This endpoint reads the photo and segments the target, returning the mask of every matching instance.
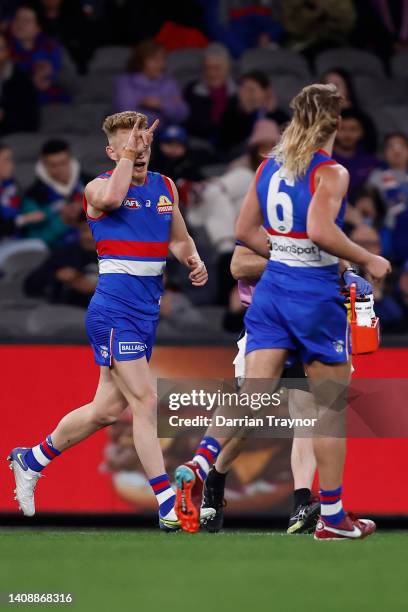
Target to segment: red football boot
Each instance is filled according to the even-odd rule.
[[[175,510],[180,522],[181,527],[185,532],[194,533],[198,531],[201,523],[213,517],[216,512],[213,508],[201,508],[203,491],[204,481],[200,473],[200,467],[194,460],[181,465],[177,468],[175,473],[176,495]]]
[[[376,525],[371,519],[359,519],[350,513],[347,513],[341,522],[335,525],[331,525],[327,519],[320,517],[317,523],[314,535],[314,539],[319,540],[344,540],[348,539],[352,540],[363,539],[373,534],[376,530]]]

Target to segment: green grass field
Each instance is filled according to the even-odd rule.
[[[316,542],[309,536],[287,536],[277,532],[228,531],[215,535],[203,533],[192,535],[182,533],[166,534],[151,530],[116,530],[88,529],[68,530],[32,529],[0,529],[0,608],[32,610],[69,609],[89,612],[127,610],[146,612],[165,611],[230,612],[273,610],[277,612],[334,612],[338,611],[357,612],[407,611],[408,607],[407,569],[408,565],[408,532],[381,532],[362,542]],[[48,592],[73,593],[74,603],[65,605],[10,605],[5,603],[8,592]]]

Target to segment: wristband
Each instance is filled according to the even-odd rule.
[[[130,149],[125,148],[123,154],[122,153],[122,158],[124,158],[134,162],[136,157],[136,150]]]

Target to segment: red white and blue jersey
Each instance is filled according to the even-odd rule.
[[[309,206],[315,190],[315,175],[317,170],[324,165],[338,163],[323,150],[319,150],[314,155],[304,176],[295,180],[289,176],[284,167],[279,165],[274,159],[265,160],[258,169],[256,180],[256,190],[264,221],[263,225],[268,234],[270,245],[270,257],[265,274],[269,276],[275,285],[280,285],[292,290],[318,290],[322,288],[322,282],[326,289],[330,286],[337,289],[339,274],[337,258],[321,249],[307,236],[307,218]],[[335,223],[342,227],[346,203],[344,200]]]
[[[157,173],[148,172],[144,185],[131,185],[120,207],[97,218],[86,216],[95,241],[99,260],[99,280],[92,302],[109,309],[116,310],[145,319],[153,320],[159,317],[160,300],[163,290],[163,278],[168,250],[174,198],[172,186],[168,178]],[[113,171],[100,174],[98,178],[109,179]],[[85,199],[84,206],[86,211],[87,204]]]

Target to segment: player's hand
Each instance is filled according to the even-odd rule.
[[[365,266],[366,272],[371,276],[374,281],[379,281],[391,272],[391,266],[390,262],[386,259],[380,256],[371,254],[370,258]]]
[[[352,283],[356,284],[356,292],[359,297],[363,295],[369,295],[373,293],[373,288],[371,283],[364,278],[358,275],[354,271],[346,270],[343,274],[343,278],[345,285],[345,289],[349,290]]]
[[[189,278],[193,286],[203,286],[207,283],[208,279],[208,273],[204,262],[195,256],[190,256],[187,260],[187,264],[191,271],[189,275]]]
[[[153,140],[154,131],[155,131],[159,124],[159,119],[155,120],[148,130],[144,130],[146,129],[141,130],[140,127],[141,118],[138,117],[132,130],[125,148],[135,151],[137,155],[144,152],[151,144]]]

